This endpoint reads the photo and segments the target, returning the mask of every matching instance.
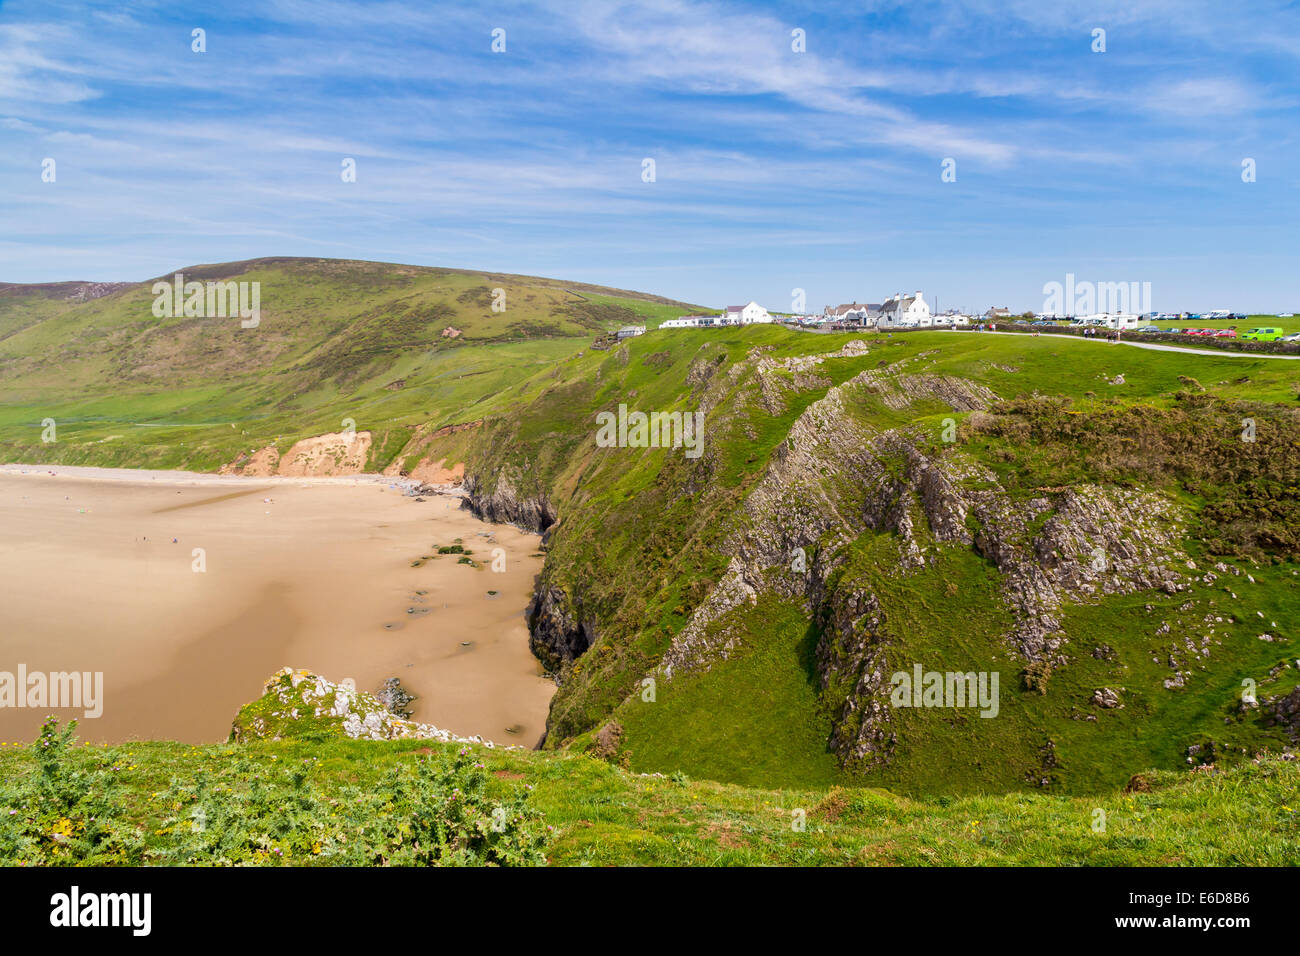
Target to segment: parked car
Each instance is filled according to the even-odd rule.
[[[1286,343],[1291,343],[1300,342],[1300,332],[1295,333],[1290,333],[1282,336],[1279,341]]]
[[[1242,333],[1240,337],[1244,340],[1257,341],[1276,341],[1282,338],[1284,333],[1282,329],[1274,327],[1263,327],[1249,329]]]
[[[1237,333],[1235,329],[1229,328],[1224,329],[1218,329],[1213,332],[1214,337],[1235,338],[1237,337]]]
[[[1142,333],[1158,333],[1166,331],[1157,326],[1146,326],[1135,329],[1134,331]]]

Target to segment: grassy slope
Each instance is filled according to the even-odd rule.
[[[553,745],[586,746],[589,731],[613,715],[624,725],[631,766],[640,770],[684,771],[736,782],[826,783],[843,778],[824,748],[827,714],[809,665],[808,621],[791,608],[761,606],[745,624],[744,650],[702,677],[660,683],[654,703],[642,702],[637,688],[726,563],[718,554],[731,512],[799,412],[824,391],[812,390],[775,415],[762,411],[711,418],[707,441],[716,450],[708,483],[688,494],[682,483],[691,470],[679,454],[652,449],[592,449],[593,414],[622,400],[637,409],[690,408],[684,380],[691,360],[717,352],[728,366],[756,345],[773,346],[772,356],[835,349],[842,340],[766,328],[711,332],[665,331],[632,341],[624,356],[593,352],[553,370],[545,394],[482,453],[495,466],[546,458],[551,463],[528,474],[534,490],[549,492],[566,518],[551,542],[552,580],[579,596],[584,612],[604,623],[604,637],[569,669],[552,709]],[[1232,577],[1235,600],[1219,585],[1191,595],[1142,594],[1067,607],[1071,662],[1056,674],[1047,697],[1024,690],[1000,636],[1006,629],[994,568],[968,551],[948,554],[937,568],[903,579],[882,575],[891,543],[863,539],[850,574],[882,595],[894,623],[890,636],[899,660],[1003,671],[1003,716],[997,720],[966,719],[941,710],[901,714],[905,742],[895,765],[854,779],[911,793],[1025,788],[1045,776],[1062,792],[1093,792],[1120,785],[1137,769],[1185,767],[1185,747],[1209,738],[1236,751],[1282,745],[1280,734],[1233,715],[1243,677],[1265,680],[1269,668],[1289,658],[1286,646],[1257,641],[1258,610],[1290,636],[1300,615],[1293,563],[1269,565],[1267,553],[1234,559],[1258,584]],[[1178,410],[1187,375],[1198,378],[1215,401],[1264,403],[1262,409],[1294,407],[1299,369],[1264,359],[1183,356],[1088,343],[934,332],[882,338],[864,358],[830,360],[821,369],[836,383],[858,371],[921,356],[910,370],[955,375],[985,384],[1005,398],[1041,394],[1069,397],[1075,412],[1091,419],[1125,409]],[[1225,612],[1230,620],[1202,673],[1183,691],[1165,691],[1167,641],[1155,640],[1153,615],[1162,620],[1191,597],[1197,613]],[[1014,494],[1046,483],[1036,471],[1062,463],[1031,443],[968,437],[962,449],[995,465]],[[1095,480],[1158,488],[1199,509],[1207,502],[1177,480],[1135,467],[1126,472],[1079,452],[1078,474],[1056,473],[1055,484]],[[927,402],[899,411],[866,401],[853,414],[874,427],[910,427],[933,432],[951,411]],[[1127,707],[1085,722],[1093,689],[1114,685],[1126,687]],[[1286,691],[1297,682],[1292,664],[1261,689],[1267,696]],[[1116,649],[1117,662],[1097,661],[1089,652],[1103,641]],[[1220,500],[1245,487],[1238,475],[1213,492]],[[1044,770],[1042,748],[1051,739],[1057,764]],[[1232,446],[1238,425],[1225,417],[1223,442]]]
[[[1300,852],[1300,767],[1273,760],[1220,773],[1144,775],[1144,792],[1113,792],[1087,799],[1024,794],[917,800],[877,790],[808,787],[774,790],[632,774],[583,755],[473,749],[491,773],[499,796],[526,783],[532,787],[530,802],[554,829],[546,857],[556,865],[845,865],[1292,865]],[[392,766],[429,750],[458,746],[412,742],[378,743],[314,736],[203,747],[166,742],[137,742],[113,748],[76,747],[72,768],[111,767],[120,793],[130,796],[127,822],[142,829],[151,848],[167,847],[174,818],[186,814],[174,794],[191,791],[202,778],[207,787],[246,787],[254,773],[268,803],[288,806],[303,794],[291,778],[304,773],[309,792],[322,799],[348,799],[348,794],[380,787]],[[36,771],[29,747],[0,747],[0,772],[10,784]],[[304,865],[320,858],[266,853],[266,864]],[[320,834],[323,844],[347,838],[351,819],[336,823],[337,834]],[[798,833],[792,824],[795,809],[806,812],[806,829]],[[1105,832],[1094,832],[1098,809],[1105,811]],[[266,849],[279,845],[268,835]]]
[[[440,425],[470,420],[498,408],[491,399],[532,372],[581,351],[594,333],[696,308],[653,296],[544,279],[348,261],[280,259],[180,269],[192,280],[226,279],[261,283],[261,322],[256,329],[242,329],[238,319],[153,318],[150,283],[143,283],[85,303],[67,300],[62,288],[10,286],[0,290],[0,460],[210,469],[279,438],[283,447],[299,438],[341,429],[344,417],[375,433],[385,449],[370,465],[382,469],[419,424]],[[47,417],[57,421],[57,444],[42,444],[40,422]],[[493,289],[505,290],[505,312],[492,311]],[[460,337],[444,337],[449,327],[461,331]]]

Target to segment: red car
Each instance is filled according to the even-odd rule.
[[[1236,329],[1229,328],[1225,329],[1218,329],[1213,332],[1214,337],[1236,338],[1237,334],[1235,330]]]

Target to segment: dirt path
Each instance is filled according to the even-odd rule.
[[[1293,360],[1300,360],[1300,355],[1281,355],[1268,353],[1238,352],[1225,350],[1203,349],[1126,340],[1122,339],[1117,343],[1102,338],[1086,339],[1076,336],[1042,333],[1039,338],[1049,338],[1054,341],[1073,340],[1090,344],[1105,345],[1112,345],[1116,344],[1152,350],[1183,353],[1204,356]],[[1012,336],[1022,338],[1033,338],[1033,334],[996,331],[980,331],[969,333],[975,335],[985,335],[990,334]]]

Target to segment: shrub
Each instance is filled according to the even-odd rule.
[[[0,781],[0,862],[9,865],[96,865],[140,863],[144,843],[137,829],[126,820],[126,803],[120,792],[112,751],[96,755],[88,769],[71,757],[76,720],[60,730],[58,717],[48,716],[30,749],[36,764],[35,772],[12,776]]]
[[[1048,683],[1052,673],[1052,667],[1050,662],[1046,660],[1032,661],[1025,668],[1022,674],[1025,690],[1037,691],[1040,695],[1047,695]]]
[[[316,757],[286,765],[238,746],[212,752],[210,764],[154,795],[168,816],[146,837],[129,815],[119,749],[73,751],[74,721],[60,731],[56,717],[49,717],[31,750],[35,767],[0,780],[0,864],[11,865],[328,865],[544,865],[548,829],[528,802],[527,790],[512,790],[501,798],[489,794],[489,775],[467,747],[452,755],[448,750],[396,766],[383,786],[366,790],[348,786],[328,791],[315,781]]]
[[[487,771],[464,749],[450,759],[419,757],[415,764],[397,766],[383,786],[369,793],[351,787],[330,798],[311,783],[315,760],[263,780],[262,768],[240,755],[217,778],[201,777],[194,785],[175,785],[167,796],[174,811],[163,832],[168,842],[155,853],[162,863],[231,865],[387,865],[410,866],[544,865],[546,836],[539,813],[527,805],[527,791],[514,792],[502,801],[487,796]]]
[[[516,791],[505,801],[493,801],[486,792],[488,776],[483,764],[475,762],[468,749],[462,749],[450,760],[418,757],[414,773],[403,767],[396,773],[392,791],[407,803],[406,822],[400,829],[401,842],[391,862],[398,865],[484,865],[525,866],[544,865],[545,831],[541,828],[541,815],[527,804],[527,791]]]

